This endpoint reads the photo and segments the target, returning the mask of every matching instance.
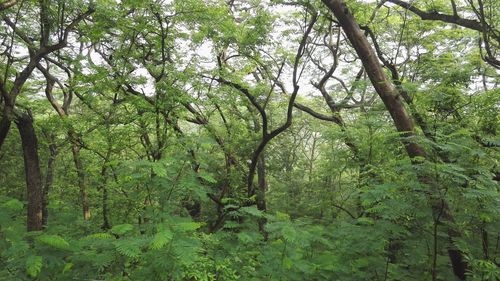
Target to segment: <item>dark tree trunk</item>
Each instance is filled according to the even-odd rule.
[[[266,195],[267,187],[266,175],[265,164],[264,154],[261,154],[258,161],[257,166],[258,187],[256,195],[256,202],[258,210],[265,212],[267,209],[265,195]],[[267,240],[268,233],[265,230],[265,225],[267,221],[265,218],[259,218],[258,222],[260,231],[263,235],[265,240]]]
[[[108,200],[108,192],[106,184],[107,182],[105,173],[104,172],[104,176],[102,188],[102,201],[103,207],[102,205],[103,211],[102,209],[103,222],[102,229],[104,229],[106,230],[111,228],[111,225],[109,221],[109,217]]]
[[[7,105],[3,110],[2,119],[0,122],[0,150],[8,134],[10,128],[11,122],[9,115],[12,114],[12,109],[7,108]]]
[[[111,139],[108,138],[108,147],[107,151],[101,170],[101,175],[102,183],[100,187],[102,192],[102,216],[103,222],[102,229],[106,230],[111,228],[111,225],[109,221],[109,215],[108,196],[107,183],[108,179],[107,174],[108,169],[108,165],[112,150]],[[109,126],[107,129],[109,130]]]
[[[346,5],[342,0],[321,0],[334,14],[351,44],[362,62],[366,72],[369,77],[374,88],[384,103],[386,108],[389,112],[397,129],[404,137],[403,143],[410,158],[421,157],[426,158],[426,153],[422,146],[415,142],[415,130],[413,122],[406,110],[397,91],[394,86],[386,76],[375,52]],[[451,213],[447,202],[440,198],[436,189],[435,184],[429,176],[423,174],[419,174],[419,181],[428,185],[432,188],[429,194],[429,200],[433,210],[434,214],[439,213],[441,220],[449,224],[447,231],[451,243],[456,238],[460,237],[460,233],[453,227],[454,219]],[[455,275],[461,280],[465,280],[465,273],[467,269],[464,254],[450,245],[448,252]]]
[[[414,125],[412,120],[408,114],[397,91],[386,76],[379,62],[376,54],[352,15],[343,1],[339,0],[322,0],[332,11],[338,20],[345,33],[362,62],[368,76],[373,86],[385,105],[391,116],[398,131],[408,138],[414,136]],[[405,147],[410,157],[421,156],[425,155],[422,147],[413,141],[405,140]]]
[[[80,194],[80,198],[82,206],[83,216],[84,220],[89,220],[91,216],[90,210],[85,184],[85,173],[81,159],[80,154],[80,147],[79,147],[75,144],[72,145],[72,150],[73,158],[75,165],[78,179],[78,183]]]
[[[33,231],[42,230],[42,203],[43,199],[41,174],[39,165],[37,137],[33,125],[33,118],[28,114],[25,113],[17,118],[16,123],[21,137],[23,152],[28,201],[27,220],[27,231]]]
[[[47,166],[47,170],[46,175],[45,184],[43,188],[42,219],[42,222],[43,226],[46,226],[48,221],[48,203],[49,205],[48,195],[53,183],[54,167],[55,162],[57,154],[58,153],[56,145],[52,142],[49,146],[49,150],[50,152],[48,161]]]

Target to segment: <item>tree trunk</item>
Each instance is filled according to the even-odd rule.
[[[373,86],[385,105],[391,116],[398,131],[403,133],[404,137],[409,138],[414,136],[414,125],[403,104],[397,91],[387,78],[379,62],[376,54],[357,23],[345,4],[342,0],[322,0],[332,11],[338,20],[350,42],[353,46],[362,62],[368,76]],[[404,142],[405,147],[410,157],[425,156],[423,148],[414,142],[406,139]]]
[[[354,18],[345,4],[342,0],[321,0],[333,13],[339,22],[343,30],[362,62],[366,72],[369,77],[374,88],[384,103],[386,108],[389,112],[398,131],[402,133],[404,146],[410,158],[420,157],[427,158],[423,147],[410,138],[415,138],[415,131],[413,122],[406,110],[397,91],[385,74],[378,60],[378,57]],[[442,220],[449,224],[453,225],[454,221],[447,202],[440,198],[433,181],[430,177],[420,174],[419,181],[432,187],[429,197],[430,204],[434,213],[439,212]],[[448,250],[448,252],[455,275],[461,280],[465,280],[465,274],[467,267],[463,253],[451,246]],[[456,238],[460,237],[460,233],[451,226],[448,229],[448,235],[451,243]]]
[[[101,174],[103,177],[103,182],[101,187],[102,189],[102,214],[103,222],[102,229],[106,230],[111,228],[111,225],[109,221],[108,197],[107,182],[106,170],[107,170],[104,166]]]
[[[21,137],[23,152],[28,201],[27,212],[27,231],[33,231],[42,230],[42,203],[43,199],[41,174],[39,165],[37,137],[33,125],[33,119],[29,114],[24,113],[16,119],[16,123]]]
[[[11,123],[11,119],[10,115],[12,114],[12,109],[8,105],[4,105],[2,120],[0,122],[0,150],[8,134],[10,127]]]
[[[265,163],[264,154],[262,153],[259,158],[257,165],[258,187],[256,195],[256,202],[258,210],[265,212],[267,209],[265,197],[267,189],[266,172],[265,167]],[[267,240],[268,233],[265,230],[265,225],[267,221],[265,218],[259,218],[258,222],[260,231],[263,235],[265,240]]]
[[[108,168],[108,164],[112,151],[112,147],[111,140],[112,139],[108,138],[108,147],[104,161],[101,170],[101,178],[102,184],[101,182],[100,188],[102,192],[102,216],[103,222],[102,229],[106,230],[111,228],[111,225],[109,221],[109,215],[108,196],[107,183],[108,179],[107,174]],[[107,126],[108,131],[109,130],[109,126]]]
[[[47,165],[47,169],[45,183],[45,184],[43,188],[42,215],[42,222],[43,226],[46,226],[48,221],[48,203],[49,205],[48,195],[53,183],[54,167],[55,160],[58,152],[55,144],[51,143],[49,146],[49,150],[50,152],[48,161]]]
[[[78,183],[80,194],[80,198],[82,205],[83,216],[84,220],[89,220],[91,216],[88,200],[85,185],[85,174],[82,162],[80,156],[80,147],[79,147],[75,144],[72,145],[72,150],[73,158],[75,165],[78,179]]]
[[[109,217],[108,212],[109,214],[108,207],[108,192],[106,186],[103,186],[103,196],[102,200],[103,206],[103,214],[102,212],[103,218],[103,222],[102,229],[106,230],[111,228],[111,225],[109,221]]]

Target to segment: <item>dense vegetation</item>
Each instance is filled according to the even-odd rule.
[[[229,0],[69,0],[0,0],[0,280],[403,280],[500,280],[499,114],[500,16],[496,0],[345,0]]]

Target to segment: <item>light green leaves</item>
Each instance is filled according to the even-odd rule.
[[[179,222],[181,223],[176,223],[174,227],[176,231],[185,232],[193,231],[201,227],[202,225],[201,223],[195,222]]]
[[[299,237],[297,232],[293,225],[289,224],[285,224],[281,230],[281,233],[284,239],[288,242],[294,243],[298,241],[299,239]]]
[[[121,225],[116,225],[112,227],[111,232],[112,233],[118,235],[122,235],[134,229],[133,225],[129,224],[119,224]]]
[[[43,262],[43,257],[41,256],[29,256],[26,261],[25,266],[26,273],[32,278],[36,278],[41,271],[42,270]]]
[[[168,175],[167,170],[165,166],[165,163],[159,162],[161,163],[151,163],[151,167],[153,171],[153,173],[157,176],[161,177],[165,177]]]
[[[150,244],[150,248],[154,250],[157,250],[162,248],[166,245],[171,241],[173,237],[173,233],[168,228],[164,228],[155,234],[153,239]]]
[[[37,240],[39,243],[44,244],[57,249],[64,250],[68,250],[66,251],[72,250],[71,246],[70,245],[65,239],[58,235],[47,235],[45,234],[38,237]]]
[[[66,263],[64,267],[62,272],[65,273],[69,271],[73,268],[74,264],[72,263]]]
[[[256,206],[250,206],[248,207],[243,207],[239,209],[240,212],[246,214],[251,215],[249,216],[260,217],[264,217],[265,214],[262,211],[258,210]]]
[[[144,240],[138,237],[130,237],[132,238],[127,238],[118,240],[113,243],[118,253],[127,257],[133,259],[139,258],[142,252],[141,249],[144,244]]]
[[[200,172],[199,175],[202,179],[210,183],[217,183],[217,181],[211,174],[204,172]]]
[[[20,201],[16,199],[11,199],[6,202],[2,204],[2,207],[8,209],[12,211],[19,211],[23,209],[23,203]]]
[[[81,239],[95,240],[100,239],[110,239],[114,237],[111,234],[107,233],[94,233],[89,235],[88,235]]]
[[[246,244],[252,244],[260,240],[261,236],[262,237],[260,233],[254,232],[249,232],[245,231],[237,234],[238,240],[243,243]]]

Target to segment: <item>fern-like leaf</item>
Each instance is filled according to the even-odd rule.
[[[2,204],[2,207],[7,209],[11,211],[19,211],[23,210],[23,203],[20,201],[16,199],[12,199]]]
[[[177,231],[182,232],[188,232],[193,231],[201,227],[202,225],[201,223],[197,222],[179,222],[174,225],[174,229]]]
[[[26,261],[25,266],[26,271],[29,276],[33,278],[36,278],[41,271],[43,264],[43,258],[40,256],[29,256]]]
[[[70,244],[63,238],[61,236],[57,235],[42,235],[38,237],[38,241],[43,244],[45,244],[54,248],[55,248],[63,250],[71,250]]]
[[[129,224],[119,224],[121,225],[116,225],[112,227],[111,232],[112,233],[118,235],[122,235],[134,229],[133,225]]]
[[[152,249],[157,250],[162,248],[166,245],[171,241],[173,237],[173,233],[167,228],[161,230],[155,234],[155,235],[151,242],[150,247]]]
[[[118,253],[125,256],[134,259],[138,259],[141,254],[141,247],[143,246],[143,242],[142,239],[136,238],[128,238],[126,239],[121,239],[113,243]]]
[[[114,238],[111,234],[107,233],[95,233],[88,235],[81,239],[84,240],[92,240],[105,239],[109,239]]]

